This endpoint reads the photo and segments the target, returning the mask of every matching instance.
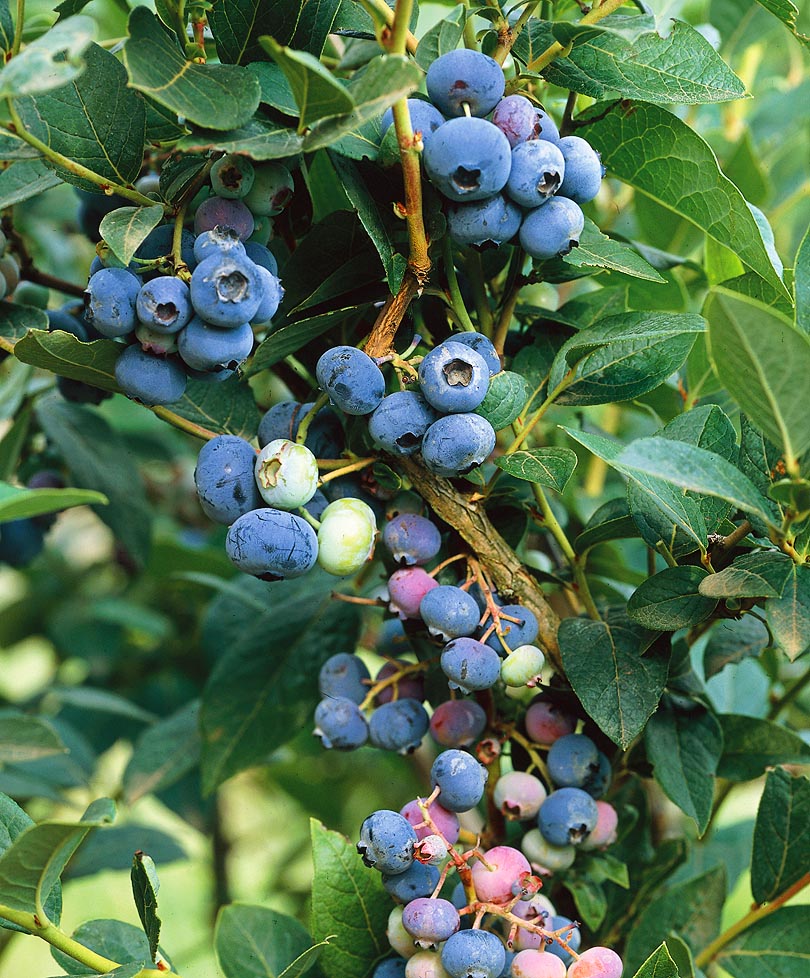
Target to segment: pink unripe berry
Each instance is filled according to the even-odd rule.
[[[567,971],[567,978],[621,978],[623,967],[622,959],[612,949],[597,946],[588,949],[580,954],[578,959],[571,964]]]
[[[562,959],[546,952],[541,950],[527,949],[518,952],[512,960],[511,967],[511,978],[565,978],[566,970]]]
[[[517,902],[514,907],[512,912],[517,916],[521,918],[544,926],[554,916],[556,916],[556,909],[550,900],[545,896],[541,894],[537,894],[529,900],[522,900]]]
[[[439,585],[422,567],[410,567],[395,571],[388,580],[388,588],[390,601],[389,610],[398,614],[401,619],[420,619],[419,606],[425,594]]]
[[[436,802],[432,802],[428,807],[429,814],[435,825],[449,845],[453,845],[458,839],[460,829],[458,816],[453,812],[449,812]],[[424,816],[416,800],[409,802],[400,810],[400,814],[413,826],[420,841],[433,834],[433,830],[427,826],[418,827],[424,820]]]
[[[501,776],[495,786],[494,793],[494,803],[507,818],[517,820],[527,820],[535,817],[547,795],[545,788],[540,780],[533,775],[519,771],[512,771]]]
[[[519,927],[513,941],[513,948],[518,951],[529,950],[536,950],[543,951],[546,945],[546,939],[540,934]],[[543,921],[534,921],[538,926],[543,927]]]
[[[447,845],[440,835],[429,835],[418,842],[414,848],[414,858],[422,863],[436,865],[441,863],[446,857],[448,853]]]
[[[580,844],[582,849],[586,850],[603,849],[614,843],[617,835],[618,815],[614,807],[607,802],[597,801],[598,816],[596,825]]]
[[[573,733],[576,727],[576,717],[557,704],[547,700],[537,700],[529,706],[525,719],[526,730],[531,740],[538,744],[549,745],[553,743],[562,736]]]
[[[531,873],[531,868],[525,856],[518,850],[508,846],[497,846],[487,851],[484,855],[487,865],[478,860],[472,867],[473,884],[479,901],[503,904],[513,899],[512,887],[522,873]]]

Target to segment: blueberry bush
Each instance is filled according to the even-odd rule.
[[[810,736],[810,415],[802,391],[810,370],[810,16],[789,0],[480,0],[156,0],[155,4],[0,2],[0,971],[28,976],[109,974],[122,978],[652,978],[805,978],[810,968]]]

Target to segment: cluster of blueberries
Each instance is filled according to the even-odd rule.
[[[580,205],[596,197],[604,172],[599,155],[585,139],[577,136],[561,136],[552,118],[523,95],[504,96],[505,78],[499,63],[477,51],[458,48],[439,57],[428,67],[426,82],[429,100],[408,99],[413,130],[421,134],[426,175],[445,198],[449,236],[459,245],[480,248],[502,245],[516,238],[527,253],[538,260],[566,254],[577,245],[585,223]],[[386,131],[394,119],[389,109],[381,123]]]
[[[538,863],[524,838],[523,851],[503,844],[483,851],[476,847],[462,853],[457,847],[462,831],[458,815],[475,807],[483,797],[489,772],[475,757],[461,749],[447,749],[437,756],[430,771],[432,793],[427,799],[414,799],[397,812],[384,809],[373,812],[362,824],[356,849],[366,865],[381,872],[385,889],[397,904],[388,917],[387,937],[394,953],[377,964],[372,978],[615,978],[622,978],[622,959],[608,947],[595,946],[580,952],[581,935],[577,922],[558,914],[550,901],[539,892],[549,867]],[[518,797],[520,810],[538,813],[536,791],[516,782],[514,772],[501,776],[494,787],[494,800]],[[569,821],[578,845],[585,848],[604,848],[606,843],[592,832],[580,834],[579,816],[572,811]],[[460,881],[445,891],[445,882],[452,869],[457,872]],[[539,831],[544,832],[544,820],[538,815]]]
[[[164,405],[181,399],[189,376],[213,381],[227,379],[253,351],[254,327],[269,324],[283,296],[276,259],[266,246],[271,231],[270,219],[281,211],[291,197],[293,182],[289,171],[278,162],[255,166],[245,157],[230,155],[219,158],[210,171],[210,185],[196,201],[193,232],[184,228],[177,239],[174,224],[159,225],[144,239],[128,268],[123,266],[109,249],[102,249],[91,265],[83,315],[84,339],[100,336],[129,342],[116,362],[115,379],[125,394],[147,405]]]
[[[31,517],[20,518],[0,523],[0,564],[4,563],[16,568],[25,567],[35,559],[44,548],[45,535],[57,519],[58,513],[50,513]],[[30,489],[60,489],[65,487],[66,483],[61,473],[53,469],[42,469],[33,474],[27,481],[26,486]]]

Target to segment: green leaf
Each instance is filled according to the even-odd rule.
[[[334,935],[320,957],[319,966],[326,978],[366,978],[371,962],[385,955],[389,948],[385,933],[391,902],[383,887],[380,875],[367,869],[357,857],[354,845],[342,835],[327,829],[315,819],[310,819],[314,871],[311,924],[312,936],[317,942]]]
[[[669,703],[652,716],[645,730],[645,747],[649,761],[653,764],[655,777],[667,796],[687,815],[695,821],[700,836],[706,831],[711,813],[714,793],[714,776],[722,751],[722,733],[716,717],[702,705],[696,704],[693,710],[680,710]]]
[[[794,268],[794,286],[796,325],[799,330],[806,334],[810,334],[810,227],[808,227],[797,252]]]
[[[89,490],[67,488],[61,489],[22,489],[0,481],[0,523],[11,520],[57,512],[80,505],[105,505],[109,500],[101,493]]]
[[[25,830],[34,825],[33,820],[7,795],[0,793],[0,857]],[[57,880],[45,902],[45,908],[49,918],[54,923],[58,924],[61,918],[62,902],[62,896],[61,883]],[[29,933],[24,928],[3,919],[0,924],[3,929],[24,933]]]
[[[699,593],[698,586],[707,573],[702,567],[685,565],[674,567],[668,567],[645,580],[630,598],[627,607],[628,616],[645,628],[672,631],[697,624],[711,615],[717,604],[716,599],[706,598]]]
[[[679,971],[674,962],[665,943],[662,943],[641,966],[633,978],[679,978]]]
[[[160,193],[162,197],[168,201],[175,202],[186,192],[200,175],[207,162],[203,155],[191,154],[184,154],[177,156],[171,157],[162,164],[159,181]]]
[[[79,77],[88,67],[83,56],[94,39],[97,29],[93,19],[85,16],[77,16],[56,24],[40,37],[28,44],[6,64],[0,73],[0,97],[17,97],[56,89]]]
[[[251,608],[245,621],[238,620],[246,614],[245,605],[235,604],[239,611],[226,653],[219,658],[204,690],[201,711],[203,789],[208,792],[239,771],[263,761],[271,751],[286,742],[309,722],[318,698],[317,686],[310,678],[330,655],[346,649],[354,637],[357,624],[356,610],[343,603],[330,600],[334,578],[326,574],[309,574],[305,581],[278,582],[262,589],[264,603],[260,614]],[[234,613],[233,601],[213,603],[219,614]],[[277,651],[271,657],[263,653],[270,635]]]
[[[634,537],[638,535],[636,525],[631,515],[625,498],[621,497],[609,501],[598,508],[592,515],[581,534],[574,540],[574,549],[579,554],[585,554],[591,547],[603,542]]]
[[[305,928],[295,919],[272,909],[241,903],[234,903],[221,908],[217,917],[214,936],[214,943],[218,964],[225,978],[280,978],[295,962],[301,962],[288,976],[303,974],[318,958],[318,950],[311,947],[312,941]]]
[[[607,902],[603,887],[592,879],[582,876],[567,877],[564,884],[573,897],[577,912],[577,916],[588,927],[592,930],[596,930],[604,920],[607,912]]]
[[[108,919],[95,919],[80,924],[72,934],[72,939],[111,960],[123,962],[126,967],[135,967],[139,970],[150,961],[148,940],[142,930],[135,925],[118,920]],[[60,950],[54,948],[51,952],[54,959],[68,974],[83,978],[87,967]]]
[[[797,24],[798,22],[799,10],[791,0],[758,0],[761,6],[773,14],[788,28],[800,42],[806,46],[810,45],[810,37],[799,32]]]
[[[66,85],[34,97],[18,98],[15,104],[26,129],[55,151],[116,183],[127,185],[137,178],[142,164],[145,136],[146,115],[144,102],[127,84],[127,73],[115,56],[93,43],[86,52],[87,71]],[[98,186],[54,164],[48,162],[64,181],[97,193]]]
[[[130,262],[138,248],[147,236],[162,221],[164,209],[162,205],[158,203],[149,207],[127,207],[119,208],[106,214],[99,225],[100,234],[116,256],[126,265]]]
[[[807,567],[791,564],[790,571],[784,590],[779,597],[773,598],[766,603],[766,618],[775,642],[785,653],[792,662],[810,646],[810,571]]]
[[[133,896],[138,914],[148,941],[150,958],[153,963],[156,959],[161,927],[161,921],[157,914],[157,896],[160,886],[155,865],[150,856],[139,850],[134,854],[130,874]]]
[[[752,925],[719,951],[715,961],[734,978],[804,978],[810,966],[810,952],[806,938],[810,924],[810,907],[805,905],[784,907]]]
[[[214,3],[208,13],[208,21],[215,39],[220,60],[232,64],[243,64],[264,59],[264,52],[259,40],[262,35],[272,35],[278,42],[319,57],[327,37],[332,30],[341,0],[318,0],[317,4],[302,0],[228,0],[228,3]]]
[[[501,371],[491,378],[487,393],[484,399],[474,412],[488,420],[496,431],[500,431],[514,422],[527,403],[532,390],[525,378],[518,373],[511,371]]]
[[[152,512],[147,501],[140,474],[132,459],[132,455],[125,442],[108,424],[102,416],[89,408],[68,402],[54,394],[39,399],[34,410],[44,434],[60,446],[73,483],[80,488],[93,488],[104,493],[110,504],[98,510],[98,515],[110,528],[138,565],[145,563],[150,544]]]
[[[3,0],[0,3],[0,51],[4,55],[11,51],[13,45],[14,31],[14,25],[9,7],[9,0]]]
[[[274,108],[286,115],[294,118],[298,116],[298,106],[288,80],[277,63],[263,61],[250,63],[247,68],[258,78],[261,91],[261,102]]]
[[[114,803],[107,799],[101,799],[90,806],[80,822],[76,823],[53,821],[32,826],[22,832],[0,858],[0,902],[15,910],[37,914],[44,919],[45,910],[43,905],[72,855],[90,831],[97,826],[109,823],[114,816]]]
[[[696,970],[693,957],[692,952],[688,944],[678,935],[671,931],[667,936],[666,942],[667,948],[675,964],[680,978],[696,978]],[[701,972],[699,978],[703,978]]]
[[[651,952],[663,942],[671,931],[680,935],[694,951],[700,950],[716,937],[720,928],[720,916],[726,897],[725,872],[723,866],[717,866],[702,875],[670,888],[647,903],[639,916],[626,944],[624,959],[627,970],[631,972],[640,967]]]
[[[415,57],[417,63],[425,72],[434,60],[457,47],[461,39],[466,18],[464,3],[459,3],[443,16],[435,25],[421,36]]]
[[[198,130],[180,140],[176,148],[182,151],[206,152],[213,149],[225,152],[237,152],[249,155],[252,160],[259,161],[282,158],[294,155],[302,150],[304,142],[295,130],[267,119],[253,118],[240,127],[222,132],[210,130]]]
[[[190,379],[181,399],[171,404],[170,411],[217,434],[234,434],[249,440],[254,439],[258,427],[259,415],[251,388],[235,375],[219,382]]]
[[[40,157],[39,151],[25,142],[17,136],[9,132],[0,132],[0,160],[6,161],[30,159],[36,159]]]
[[[130,805],[146,794],[158,792],[172,785],[200,763],[201,741],[199,726],[200,701],[194,700],[173,714],[163,719],[146,730],[137,741],[123,776],[124,798]]]
[[[226,130],[241,126],[249,120],[259,105],[260,87],[255,75],[236,65],[200,65],[187,61],[180,49],[149,10],[143,7],[135,7],[129,18],[129,39],[125,45],[123,56],[131,86],[195,125],[216,130]]]
[[[719,717],[723,733],[724,749],[717,771],[718,777],[736,781],[747,781],[761,776],[767,767],[782,764],[810,764],[810,746],[794,733],[770,721],[734,714],[726,714]]]
[[[0,209],[4,209],[41,194],[62,183],[62,179],[40,159],[21,160],[0,171]]]
[[[700,593],[710,598],[780,598],[795,566],[789,557],[775,550],[751,551],[736,558],[732,564],[715,574],[703,579],[700,585]]]
[[[559,632],[559,643],[566,675],[586,711],[606,734],[624,750],[644,728],[647,721],[657,707],[666,682],[668,667],[667,659],[655,651],[642,655],[639,634],[631,625],[611,625],[604,622],[570,618],[562,620]]]
[[[269,36],[263,36],[259,39],[262,46],[273,58],[285,74],[296,100],[299,112],[299,129],[309,128],[314,122],[350,112],[354,107],[354,101],[347,88],[338,81],[320,62],[316,57],[306,52],[296,51],[281,45]]]
[[[605,269],[652,282],[661,283],[665,281],[659,273],[632,248],[603,234],[591,220],[585,217],[585,226],[580,239],[579,245],[562,259],[568,264],[577,267],[592,267]]]
[[[276,331],[260,344],[253,356],[251,363],[245,372],[250,376],[278,363],[287,356],[296,352],[314,339],[330,329],[338,327],[351,318],[359,319],[368,309],[369,305],[357,306],[352,305],[342,309],[334,310],[297,321]]]
[[[769,644],[768,631],[764,623],[752,615],[745,615],[739,619],[722,619],[713,625],[704,653],[703,661],[705,678],[709,679],[720,672],[726,665],[737,663],[748,657],[757,657]],[[771,606],[769,601],[765,609]]]
[[[562,492],[567,484],[577,464],[577,456],[572,450],[564,448],[541,447],[536,449],[517,451],[511,454],[497,457],[494,462],[499,468],[516,478],[535,483]]]
[[[82,381],[100,389],[115,392],[119,390],[114,374],[115,364],[122,349],[121,345],[111,340],[97,340],[87,343],[81,341],[72,334],[59,330],[52,332],[33,328],[15,344],[15,356],[23,362],[48,370],[59,375]]]
[[[751,864],[751,878],[752,894],[757,904],[768,903],[784,892],[804,875],[810,862],[810,782],[805,776],[794,777],[781,767],[768,772],[755,823]]]
[[[67,748],[51,726],[37,717],[10,710],[0,711],[0,764],[15,764],[66,752]]]
[[[31,409],[30,405],[19,411],[14,421],[7,429],[0,440],[0,479],[6,480],[16,472],[22,452],[27,440],[31,422]],[[29,367],[22,368],[27,371]]]
[[[125,825],[108,827],[103,833],[90,836],[73,858],[65,876],[70,880],[91,876],[106,870],[119,871],[125,873],[131,869],[131,854],[139,850],[147,850],[163,863],[174,863],[188,860],[189,854],[182,848],[174,837],[158,829],[135,822],[130,822]],[[148,950],[141,960],[148,960]]]
[[[578,131],[601,153],[603,163],[611,173],[634,187],[658,203],[688,219],[717,241],[734,251],[746,266],[789,298],[786,288],[774,270],[758,227],[741,193],[720,171],[713,151],[701,137],[673,114],[658,106],[643,102],[622,101],[596,104],[579,118],[583,125]],[[677,144],[678,154],[673,156],[671,149]]]
[[[720,380],[737,403],[762,434],[789,455],[800,457],[810,446],[810,418],[796,395],[795,378],[810,371],[810,338],[774,313],[739,297],[715,292],[707,301],[705,310],[709,320],[708,340],[711,360]]]

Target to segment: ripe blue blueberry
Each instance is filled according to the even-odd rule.
[[[397,657],[406,652],[412,651],[412,646],[405,632],[402,621],[398,616],[383,621],[377,634],[375,645],[376,650],[380,655]]]
[[[467,474],[487,459],[495,447],[496,435],[489,421],[477,414],[449,414],[439,419],[428,430],[422,443],[422,455],[425,466],[436,475],[452,478]]]
[[[514,94],[502,98],[493,111],[491,120],[505,135],[513,148],[520,143],[539,135],[537,114],[534,106],[525,96]]]
[[[560,140],[559,147],[565,160],[565,176],[558,192],[562,196],[581,204],[590,201],[596,197],[600,187],[604,171],[599,155],[584,138],[574,136],[566,136]]]
[[[441,746],[454,748],[470,746],[478,740],[486,727],[487,719],[485,710],[473,700],[455,699],[440,704],[434,709],[430,722],[430,733],[434,740]]]
[[[470,810],[481,800],[488,775],[488,770],[470,754],[456,749],[449,749],[438,755],[431,768],[431,782],[434,787],[438,786],[440,790],[439,802],[443,808],[455,812],[462,812]]]
[[[563,916],[552,916],[548,924],[548,930],[559,930],[565,926],[570,929],[561,935],[573,952],[577,952],[581,944],[581,932],[571,919]],[[574,960],[572,955],[555,940],[552,944],[546,946],[546,951],[562,959],[563,963],[567,966]]]
[[[212,230],[203,232],[194,241],[194,256],[198,263],[215,254],[231,253],[240,256],[246,256],[246,247],[233,229],[229,227],[215,226]]]
[[[194,234],[199,235],[218,226],[231,228],[243,242],[250,237],[254,229],[254,220],[253,215],[244,201],[227,199],[217,196],[212,196],[203,201],[196,210],[194,224]]]
[[[139,278],[126,269],[116,268],[102,268],[90,278],[86,290],[88,301],[85,316],[89,324],[105,337],[112,338],[124,336],[134,331],[138,323],[136,304],[141,285]]]
[[[57,331],[62,331],[67,332],[73,335],[82,342],[86,342],[90,339],[85,323],[70,313],[63,309],[47,310],[49,332]]]
[[[266,246],[254,241],[247,241],[245,244],[245,251],[247,256],[255,264],[265,268],[277,277],[278,274],[278,263],[275,257]]]
[[[438,554],[441,546],[441,536],[435,524],[427,518],[411,513],[402,513],[389,521],[383,531],[383,542],[397,563],[408,566],[421,565],[426,563]]]
[[[442,965],[452,978],[497,978],[503,970],[506,956],[504,946],[500,939],[493,933],[479,929],[459,930],[448,939],[441,952]]]
[[[131,345],[126,348],[115,363],[115,379],[121,390],[128,396],[148,406],[161,405],[172,403],[180,399],[185,391],[187,378],[185,373],[174,361],[144,352],[139,345]]]
[[[445,642],[458,637],[472,635],[478,624],[480,614],[476,601],[465,591],[452,585],[440,585],[427,593],[420,604],[420,614],[431,635]]]
[[[558,739],[553,743],[549,751],[547,762],[550,777],[557,787],[572,787],[583,788],[585,783],[599,771],[599,752],[593,741],[584,734],[569,734]]]
[[[383,809],[374,812],[363,821],[360,831],[360,837],[356,847],[366,866],[377,869],[382,873],[389,876],[397,875],[406,871],[413,862],[413,849],[417,839],[416,832],[404,817],[397,812]]]
[[[147,236],[135,252],[135,257],[142,260],[152,261],[172,255],[174,228],[173,224],[164,224],[153,229]],[[196,267],[197,261],[194,253],[195,237],[190,231],[183,229],[181,236],[181,258],[191,271]]]
[[[544,109],[540,108],[535,108],[535,130],[529,138],[546,140],[555,143],[559,143],[561,137],[557,125]]]
[[[536,616],[526,607],[519,605],[502,605],[501,614],[517,619],[517,621],[510,621],[505,618],[500,620],[500,626],[503,643],[499,638],[495,631],[487,638],[486,643],[500,654],[507,654],[503,644],[511,651],[522,645],[532,644],[537,636],[539,628]]]
[[[493,376],[501,371],[501,362],[496,350],[490,339],[481,333],[464,331],[452,334],[452,341],[466,345],[483,357],[489,367],[490,375]]]
[[[244,323],[235,328],[222,328],[206,322],[196,315],[178,335],[178,349],[180,356],[187,365],[196,371],[209,372],[224,370],[234,370],[249,356],[253,346],[253,333],[249,323]]]
[[[433,132],[447,120],[431,102],[417,98],[409,98],[407,102],[413,131],[421,133],[423,145],[426,145]],[[384,134],[393,123],[393,110],[389,108],[384,113],[381,120],[381,130]]]
[[[424,397],[436,410],[446,413],[463,413],[473,411],[483,400],[489,388],[490,372],[487,363],[482,356],[470,347],[452,340],[448,340],[436,347],[427,354],[419,365],[419,381]]]
[[[369,434],[376,445],[384,450],[396,455],[410,455],[416,452],[428,427],[437,419],[438,414],[427,402],[421,394],[415,391],[399,391],[385,396],[369,418]]]
[[[426,80],[427,90],[430,100],[446,116],[465,116],[465,103],[473,116],[485,116],[497,105],[504,93],[505,80],[502,68],[495,60],[477,51],[461,48],[450,51],[436,59],[428,68]]]
[[[507,139],[501,131],[486,120],[468,117],[452,119],[435,131],[424,151],[423,157],[426,170],[430,179],[445,196],[454,201],[481,200],[499,192],[506,185],[511,165],[511,148]]]
[[[258,442],[262,447],[277,438],[296,439],[300,423],[314,406],[314,401],[303,404],[295,401],[284,401],[272,406],[260,420],[258,431]],[[343,450],[343,429],[337,416],[331,408],[325,407],[321,409],[310,423],[304,445],[318,458],[338,458]]]
[[[596,824],[598,816],[597,804],[585,791],[574,787],[565,787],[552,792],[542,805],[538,814],[538,828],[546,840],[556,846],[579,845]]]
[[[276,313],[284,293],[279,278],[263,266],[253,264],[260,282],[262,298],[258,308],[250,321],[255,324],[263,324],[268,323]]]
[[[315,565],[317,558],[317,538],[311,526],[302,518],[287,512],[269,508],[261,508],[239,517],[230,528],[226,540],[226,552],[238,569],[264,580],[272,581],[302,576]]]
[[[595,799],[600,799],[608,789],[612,780],[612,768],[609,758],[603,753],[599,751],[597,765],[595,769],[591,769],[588,776],[581,787],[586,791]]]
[[[372,413],[381,402],[385,393],[385,381],[380,369],[372,358],[359,349],[349,346],[338,346],[330,349],[319,358],[316,367],[316,377],[321,388],[327,392],[333,404],[345,413],[352,415],[363,415]]]
[[[506,193],[517,203],[526,208],[535,208],[543,204],[560,189],[565,169],[565,161],[560,150],[554,143],[544,140],[533,140],[519,144],[512,152],[512,164],[509,179],[506,186]]]
[[[21,518],[0,523],[0,562],[16,568],[26,567],[44,548],[44,530],[31,519],[27,518]]]
[[[214,254],[200,263],[192,274],[190,289],[191,301],[198,316],[210,324],[226,328],[233,328],[248,322],[254,317],[263,299],[263,284],[256,267],[247,257],[241,257],[231,252],[224,254]]]
[[[364,680],[370,680],[370,673],[360,657],[352,653],[339,653],[330,657],[322,666],[319,673],[319,691],[323,697],[345,697],[358,704],[362,702],[368,692],[369,686]]]
[[[405,929],[413,938],[416,946],[425,949],[435,949],[438,944],[446,940],[459,930],[460,920],[458,911],[450,901],[439,898],[419,897],[408,903],[403,910],[402,922]]]
[[[371,715],[369,721],[370,741],[374,746],[384,750],[395,751],[404,755],[412,752],[420,746],[429,726],[429,718],[422,704],[414,699],[407,698],[389,701],[377,707]]]
[[[407,962],[405,959],[399,956],[395,956],[384,959],[376,965],[372,973],[371,978],[405,978],[405,970]]]
[[[141,323],[156,331],[168,334],[176,333],[188,324],[194,314],[190,299],[189,288],[181,279],[173,276],[160,276],[143,285],[136,298],[136,312]]]
[[[365,718],[354,701],[345,697],[337,696],[330,696],[323,699],[317,706],[314,714],[315,728],[313,732],[321,741],[324,748],[348,751],[356,749],[365,744],[368,738],[368,728]]]
[[[519,207],[500,193],[481,200],[452,204],[447,209],[446,214],[449,234],[453,241],[462,246],[470,246],[478,250],[483,250],[489,247],[497,247],[508,242],[517,235],[523,216]]]
[[[198,456],[194,476],[196,488],[201,507],[207,516],[215,522],[230,525],[241,516],[262,505],[254,475],[256,452],[246,440],[234,435],[219,435],[204,444]]]
[[[441,656],[441,667],[448,680],[448,684],[451,689],[459,689],[463,694],[491,688],[497,681],[500,675],[500,658],[495,650],[469,637],[460,637],[446,644]]]
[[[414,861],[412,865],[403,873],[393,876],[383,876],[383,885],[391,897],[398,902],[405,904],[419,897],[428,897],[437,886],[440,875],[439,869],[435,866]]]
[[[520,230],[520,242],[525,251],[535,259],[550,259],[560,255],[566,255],[579,244],[580,236],[584,227],[584,216],[578,205],[567,198],[556,196],[541,207],[535,208],[526,215]]]
[[[252,162],[244,156],[237,154],[228,154],[219,158],[213,165],[210,172],[210,181],[214,193],[221,197],[229,199],[240,199],[246,197],[254,184],[255,172]]]

